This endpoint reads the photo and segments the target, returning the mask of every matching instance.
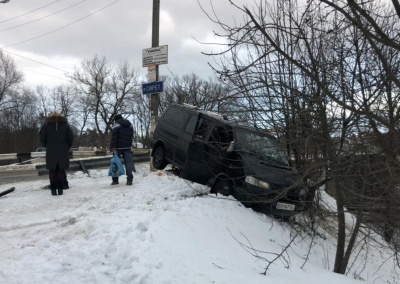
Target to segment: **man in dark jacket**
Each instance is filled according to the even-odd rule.
[[[40,140],[44,147],[46,147],[46,167],[49,171],[50,187],[52,195],[57,195],[57,189],[58,191],[58,195],[63,195],[63,186],[66,182],[66,174],[65,170],[69,168],[69,164],[70,160],[69,155],[69,149],[71,148],[73,141],[73,134],[66,118],[59,113],[55,112],[50,114],[40,132]]]
[[[120,157],[122,156],[124,161],[127,178],[127,185],[132,185],[133,176],[133,172],[136,172],[133,162],[132,155],[132,142],[134,130],[133,131],[133,126],[129,120],[123,119],[121,115],[117,114],[114,118],[115,123],[112,129],[112,134],[110,146],[110,150],[116,154]],[[112,177],[112,181],[111,185],[115,185],[119,184],[118,177]]]

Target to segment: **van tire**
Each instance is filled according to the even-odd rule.
[[[214,190],[215,193],[218,193],[222,195],[227,196],[231,195],[234,196],[234,191],[233,184],[231,181],[227,180],[219,179],[215,185]]]
[[[161,146],[156,147],[153,152],[153,157],[152,161],[154,168],[158,170],[164,170],[168,163],[165,158],[165,151],[163,147]]]

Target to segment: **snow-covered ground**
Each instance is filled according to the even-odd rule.
[[[270,217],[246,208],[232,198],[208,194],[209,188],[182,179],[164,172],[150,172],[148,164],[138,164],[133,186],[126,186],[123,178],[118,186],[110,186],[111,179],[107,175],[107,170],[90,170],[90,177],[81,172],[69,174],[70,189],[66,190],[63,196],[51,196],[50,191],[42,188],[49,183],[45,180],[0,185],[0,192],[14,186],[16,191],[0,197],[0,283],[75,283],[187,284],[191,283],[238,284],[246,283],[303,284],[321,283],[325,284],[384,283],[400,283],[399,271],[389,253],[375,244],[358,253],[358,259],[350,262],[348,276],[332,273],[335,253],[334,235],[327,232],[312,240],[306,231],[302,231],[281,258],[273,262],[266,271],[269,262],[276,258],[290,241],[294,231],[289,224],[279,222]],[[333,201],[322,191],[321,196],[329,203]]]

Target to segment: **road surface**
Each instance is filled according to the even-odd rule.
[[[0,184],[10,184],[18,182],[26,181],[39,180],[44,180],[48,179],[48,176],[46,175],[39,176],[37,170],[35,169],[16,169],[14,170],[0,171]]]

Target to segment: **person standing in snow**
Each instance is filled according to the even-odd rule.
[[[67,179],[65,170],[69,168],[70,159],[69,154],[69,149],[71,148],[73,141],[73,133],[65,116],[61,115],[60,113],[54,112],[47,117],[46,122],[43,126],[40,132],[40,140],[43,146],[46,147],[46,167],[49,171],[50,187],[52,195],[57,195],[58,190],[58,195],[62,195],[64,186],[67,182]]]
[[[134,129],[133,131],[133,126],[129,120],[123,118],[121,115],[117,114],[114,118],[115,125],[113,125],[112,132],[110,147],[110,151],[116,154],[120,157],[122,156],[124,161],[125,166],[125,170],[127,177],[127,185],[132,185],[133,177],[133,172],[136,172],[135,169],[132,157],[132,144]],[[118,177],[112,177],[112,181],[111,185],[115,185],[119,184]]]

